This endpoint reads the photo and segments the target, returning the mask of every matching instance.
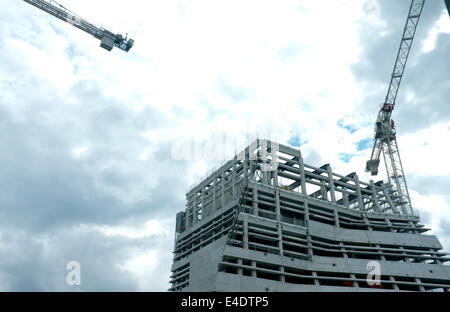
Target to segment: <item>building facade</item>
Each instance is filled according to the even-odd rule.
[[[329,164],[317,167],[304,164],[300,150],[266,140],[257,140],[187,192],[187,209],[177,214],[176,234],[170,291],[429,291],[450,290],[450,266],[444,265],[449,259],[436,236],[424,234],[429,230],[422,225],[417,214],[407,214],[389,184],[371,181],[367,183],[359,180],[356,173],[341,175],[334,172]]]

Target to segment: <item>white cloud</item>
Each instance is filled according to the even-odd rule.
[[[132,274],[136,280],[138,285],[138,291],[163,291],[167,289],[154,288],[162,284],[161,281],[155,281],[154,274],[155,276],[155,270],[161,258],[158,253],[158,251],[151,251],[140,254],[130,256],[131,259],[127,261],[123,264],[118,264],[118,268],[122,270]]]
[[[85,146],[80,146],[82,147],[77,147],[72,150],[71,153],[71,154],[74,158],[79,159],[87,155],[88,153],[88,148]]]
[[[450,146],[444,142],[450,142],[450,131],[448,130],[450,126],[450,122],[445,122],[447,123],[436,124],[427,129],[422,130],[418,132],[411,133],[401,136],[397,139],[399,147],[401,151],[402,161],[406,172],[411,174],[415,173],[423,175],[440,176],[446,176],[450,175],[450,164],[448,160],[450,157]]]
[[[431,214],[431,221],[429,225],[433,232],[437,231],[440,227],[439,224],[444,216],[449,217],[450,215],[450,207],[441,196],[432,194],[433,195],[423,195],[411,189],[410,193],[411,199],[414,204],[415,208],[417,208],[420,214],[421,211]]]
[[[106,236],[123,236],[127,238],[133,239],[142,238],[147,238],[153,236],[164,235],[168,235],[170,226],[167,222],[162,222],[155,220],[150,220],[140,225],[132,224],[134,225],[125,226],[91,225],[80,225],[80,228],[86,231],[95,231],[100,233]]]

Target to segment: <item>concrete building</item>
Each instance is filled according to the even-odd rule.
[[[301,152],[297,149],[265,140],[257,140],[187,192],[187,209],[177,214],[176,237],[170,291],[423,291],[450,290],[450,266],[444,265],[449,259],[436,236],[424,234],[429,230],[421,224],[417,213],[406,214],[389,184],[360,181],[355,173],[341,175],[333,172],[329,163],[318,168],[303,163]]]

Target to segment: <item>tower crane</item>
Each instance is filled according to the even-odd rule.
[[[120,34],[115,34],[101,27],[98,27],[90,23],[72,12],[54,0],[23,0],[26,2],[42,10],[55,17],[60,19],[89,34],[102,41],[99,46],[109,51],[111,51],[114,46],[126,52],[127,52],[131,49],[134,43],[134,39],[128,39],[128,35],[124,37]]]
[[[425,2],[425,0],[412,0],[400,45],[397,55],[388,90],[385,100],[380,109],[376,120],[372,151],[370,159],[366,164],[366,171],[377,176],[381,152],[386,166],[388,180],[392,187],[393,191],[393,199],[396,205],[401,206],[401,213],[405,215],[413,214],[411,203],[404,173],[397,143],[394,123],[391,117],[392,112],[395,106],[395,102],[403,75],[416,30]]]

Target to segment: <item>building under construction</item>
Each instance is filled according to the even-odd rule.
[[[391,116],[425,0],[412,0],[386,96],[376,119],[372,151],[365,170],[377,176],[380,160],[384,159],[388,181],[368,182],[360,181],[356,173],[341,175],[333,172],[329,163],[318,168],[304,164],[300,150],[265,140],[257,140],[188,192],[186,210],[177,214],[175,247],[170,290],[175,291],[351,291],[366,290],[419,291],[450,290],[450,267],[443,264],[449,260],[436,236],[424,234],[429,230],[423,226],[411,203],[396,138],[396,131]]]
[[[372,290],[407,291],[450,290],[450,266],[444,265],[449,259],[436,236],[423,234],[429,230],[422,225],[417,214],[402,211],[402,204],[389,183],[360,181],[355,173],[343,175],[333,172],[329,164],[315,167],[304,163],[299,149],[265,140],[257,140],[243,151],[227,162],[187,193],[187,209],[177,215],[176,238],[170,291],[363,291]],[[374,264],[379,264],[378,283],[371,283],[368,277]]]

